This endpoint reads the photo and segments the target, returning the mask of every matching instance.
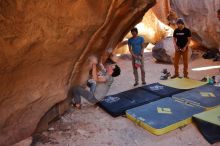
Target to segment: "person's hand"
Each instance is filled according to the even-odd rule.
[[[140,59],[142,59],[143,55],[141,55],[137,57]]]
[[[107,50],[106,48],[106,52],[110,54],[114,51],[113,50],[112,48],[108,48]]]
[[[134,54],[132,55],[134,58],[138,58],[138,56]]]
[[[187,47],[188,46],[185,47],[180,51],[185,52],[187,48]]]
[[[95,56],[90,56],[89,59],[90,62],[93,66],[93,64],[96,65],[98,64],[98,58]]]
[[[175,45],[174,48],[175,46],[175,51],[179,52],[180,51],[178,47]]]

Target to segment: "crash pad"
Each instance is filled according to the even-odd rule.
[[[217,107],[217,108],[198,114],[194,115],[193,117],[196,124],[198,128],[204,137],[208,142],[212,144],[218,142],[220,142],[220,107]]]
[[[154,94],[155,94],[161,97],[170,97],[175,94],[181,93],[182,92],[187,91],[187,90],[175,88],[160,84],[161,83],[152,83],[154,84],[146,85],[147,86],[142,86],[142,88],[151,92]]]
[[[98,103],[98,105],[108,113],[114,117],[120,116],[125,114],[125,111],[132,108],[154,101],[161,99],[161,97],[150,92],[142,89],[143,88],[135,88],[137,89],[133,89],[123,92],[113,95],[106,96],[103,100]]]
[[[191,79],[183,78],[177,78],[173,79],[170,79],[165,81],[161,81],[160,84],[168,86],[173,88],[184,89],[191,89],[202,86],[203,85],[207,84],[207,82],[203,82]]]
[[[173,95],[173,98],[182,102],[184,102],[195,105],[200,106],[207,109],[208,110],[220,105],[220,87],[215,86],[211,85],[206,85],[187,91],[177,94]]]
[[[204,109],[200,107],[189,105],[173,100],[175,99],[169,98],[163,98],[163,99],[131,109],[126,111],[126,114],[127,118],[131,120],[148,131],[156,135],[161,135],[185,125],[191,123],[193,114],[197,114],[200,113],[204,111]]]

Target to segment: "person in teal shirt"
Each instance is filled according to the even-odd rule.
[[[144,38],[140,36],[138,36],[138,30],[137,28],[133,28],[131,31],[132,36],[128,41],[129,50],[132,56],[132,64],[133,70],[135,81],[134,87],[135,85],[136,87],[139,83],[138,71],[138,67],[140,67],[141,73],[142,84],[144,85],[146,84],[145,79],[144,61],[143,55],[144,51]]]

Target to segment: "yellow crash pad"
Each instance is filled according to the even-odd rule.
[[[191,89],[202,86],[206,84],[207,84],[207,82],[203,82],[191,79],[183,78],[177,78],[168,80],[165,81],[161,81],[160,84],[168,86],[173,88],[182,89]]]
[[[220,126],[220,107],[218,107],[209,111],[204,112],[199,114],[194,115],[193,117],[200,120],[214,124]]]

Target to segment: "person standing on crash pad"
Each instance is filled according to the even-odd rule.
[[[131,31],[132,36],[128,41],[129,50],[132,56],[132,64],[133,70],[135,81],[134,86],[137,86],[139,83],[138,71],[137,70],[139,66],[141,70],[141,77],[143,86],[144,85],[146,84],[145,79],[144,61],[143,55],[144,51],[144,38],[140,36],[138,36],[138,30],[137,28],[133,28]]]
[[[174,34],[173,35],[174,39],[175,53],[174,60],[174,64],[175,74],[170,78],[175,78],[179,77],[179,61],[182,55],[183,59],[184,71],[183,70],[184,76],[184,78],[188,78],[188,47],[190,43],[191,37],[191,31],[187,28],[185,26],[183,19],[179,18],[176,23],[177,25],[177,29],[174,30]]]

